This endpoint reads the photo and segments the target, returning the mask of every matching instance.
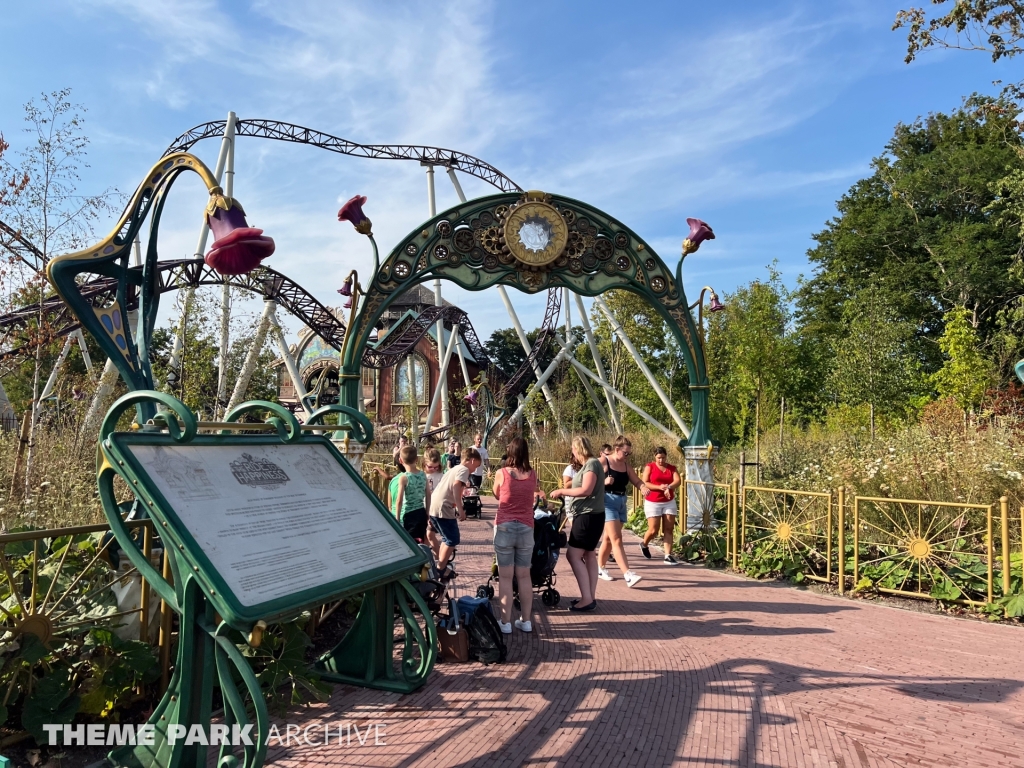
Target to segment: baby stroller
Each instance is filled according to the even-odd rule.
[[[530,572],[532,589],[540,594],[542,603],[549,607],[557,607],[560,602],[560,593],[554,588],[556,577],[554,573],[560,554],[560,550],[567,545],[566,534],[562,531],[565,521],[564,504],[555,512],[548,511],[545,499],[535,504],[534,525],[534,544]],[[477,591],[477,597],[493,597],[494,593],[492,582],[499,580],[496,559],[492,566],[492,574],[486,585],[481,585]],[[513,586],[514,604],[517,610],[520,606],[518,579],[513,575]]]
[[[477,520],[481,518],[482,502],[477,488],[470,486],[463,491],[463,506],[467,519],[474,516]]]
[[[449,574],[454,574],[453,569],[447,568],[444,574],[439,572],[436,561],[430,547],[426,544],[420,542],[419,546],[426,556],[428,561],[417,575],[409,578],[414,587],[424,599],[431,614],[437,614],[445,603],[450,581]],[[454,553],[448,564],[450,565],[454,560]]]

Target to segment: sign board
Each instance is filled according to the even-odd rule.
[[[413,572],[424,561],[420,550],[326,438],[310,437],[287,445],[275,437],[199,436],[188,444],[176,444],[167,436],[117,433],[111,437],[139,479],[144,496],[151,493],[171,535],[179,540],[177,549],[192,561],[207,592],[225,618],[243,623],[292,611]]]

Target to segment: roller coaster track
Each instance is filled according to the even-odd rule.
[[[456,169],[480,179],[505,192],[522,191],[521,187],[493,166],[473,156],[450,149],[417,145],[376,145],[360,144],[316,130],[280,121],[261,119],[236,119],[235,135],[255,137],[309,145],[340,154],[371,159],[410,160],[424,164]],[[187,152],[202,139],[223,137],[226,126],[226,119],[199,124],[175,139],[164,153]]]
[[[266,266],[261,266],[247,274],[228,277],[230,286],[262,295],[266,300],[272,300],[299,319],[327,344],[340,351],[345,335],[345,324],[314,297],[284,275]],[[367,367],[380,368],[394,365],[406,356],[427,331],[441,319],[450,330],[457,323],[471,354],[481,367],[489,365],[488,357],[465,312],[456,306],[429,307],[396,334],[389,334],[381,348],[367,347],[362,363]],[[43,301],[0,316],[0,362],[15,356],[29,345],[10,347],[6,343],[42,315],[53,337],[63,337],[81,326],[59,295],[54,295]],[[199,259],[158,262],[157,291],[161,294],[187,287],[222,286],[225,278]],[[97,277],[82,286],[82,294],[95,307],[107,306],[115,300],[117,279],[109,277]],[[128,311],[138,307],[138,289],[130,284],[127,295]]]

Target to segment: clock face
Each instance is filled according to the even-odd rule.
[[[509,214],[504,227],[506,242],[511,253],[520,262],[529,267],[543,267],[557,259],[565,247],[568,237],[567,226],[561,214],[551,205],[537,201],[521,204]]]

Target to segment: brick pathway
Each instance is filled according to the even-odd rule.
[[[689,566],[672,567],[640,558],[635,537],[627,536],[627,554],[644,581],[628,590],[616,569],[614,583],[599,583],[597,612],[576,615],[565,609],[578,592],[567,562],[558,563],[561,609],[547,609],[537,601],[533,634],[512,634],[506,665],[438,664],[424,688],[408,697],[339,685],[330,701],[291,718],[303,725],[345,722],[362,728],[381,723],[384,746],[363,734],[364,746],[350,730],[350,744],[316,748],[272,745],[267,762],[276,766],[362,765],[367,766],[840,766],[1024,766],[1024,630],[918,613],[838,599]],[[489,569],[491,522],[486,520],[465,522],[459,557],[462,594],[472,594]]]

